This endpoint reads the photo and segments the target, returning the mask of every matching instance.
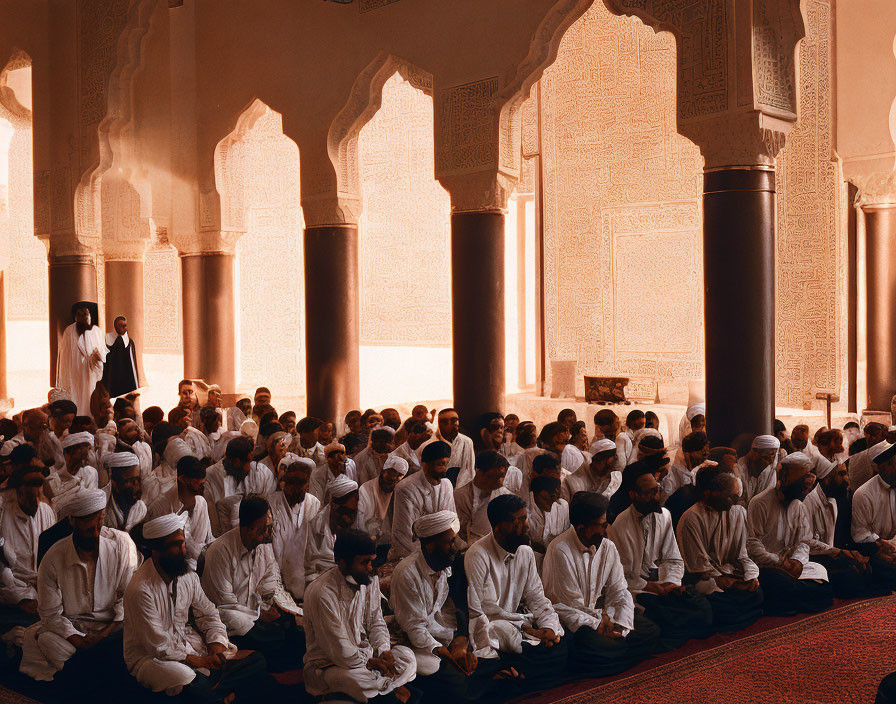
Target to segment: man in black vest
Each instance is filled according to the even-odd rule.
[[[143,385],[134,342],[129,336],[127,330],[127,319],[123,316],[117,316],[114,321],[114,332],[109,332],[106,336],[106,342],[109,352],[106,359],[102,381],[112,398],[123,396],[134,391]]]

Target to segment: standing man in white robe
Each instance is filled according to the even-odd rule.
[[[319,500],[308,492],[313,463],[309,458],[298,458],[286,466],[278,482],[280,490],[270,495],[269,499],[275,523],[272,546],[281,572],[284,585],[296,601],[301,601],[304,596],[306,571],[305,558],[311,524],[321,509]]]
[[[304,685],[309,694],[316,697],[327,696],[334,700],[337,694],[343,694],[355,701],[363,701],[398,690],[402,700],[406,701],[410,693],[400,689],[416,675],[416,660],[412,651],[404,646],[391,647],[389,633],[382,614],[379,580],[374,574],[375,544],[361,531],[348,531],[338,536],[334,549],[336,564],[307,588],[304,605],[307,651],[304,658]]]
[[[96,488],[81,492],[69,505],[69,519],[73,529],[72,535],[56,543],[47,552],[38,569],[38,597],[40,621],[26,630],[20,671],[36,679],[50,681],[66,667],[65,685],[77,687],[79,692],[98,696],[107,691],[110,681],[127,674],[122,657],[123,594],[138,564],[136,546],[125,533],[104,526],[106,493]],[[104,673],[100,684],[96,678],[99,672]]]
[[[171,696],[183,693],[200,702],[221,702],[232,692],[256,692],[265,676],[266,663],[262,654],[239,651],[230,642],[217,610],[202,590],[199,577],[188,566],[183,529],[186,516],[169,514],[146,522],[142,536],[151,544],[152,554],[136,572],[124,594],[124,659],[130,673],[140,684],[154,692],[163,692]],[[215,683],[211,678],[211,671],[220,671],[228,660],[232,663]]]
[[[103,333],[95,323],[97,319],[97,307],[95,303],[83,301],[72,305],[72,322],[65,330],[59,344],[56,372],[56,387],[67,391],[71,399],[77,406],[79,415],[90,416],[90,399],[98,382],[102,380],[107,351]]]

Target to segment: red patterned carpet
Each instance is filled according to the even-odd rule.
[[[896,669],[896,595],[848,604],[828,612],[757,633],[656,666],[646,663],[639,667],[640,673],[609,680],[592,680],[516,701],[528,704],[551,702],[562,704],[703,704],[718,702],[728,704],[872,704],[880,679]]]

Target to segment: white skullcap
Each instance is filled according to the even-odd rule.
[[[835,463],[831,462],[824,457],[820,456],[814,470],[814,473],[819,480],[824,478],[834,470],[837,465]]]
[[[106,493],[100,489],[80,489],[71,500],[66,502],[67,515],[74,517],[82,517],[91,515],[105,508],[108,500]]]
[[[169,467],[176,468],[178,461],[184,457],[193,454],[190,448],[184,440],[179,437],[173,437],[168,440],[163,456]]]
[[[460,523],[458,517],[454,512],[447,510],[442,510],[432,514],[424,515],[418,518],[413,525],[414,531],[418,538],[425,538],[437,535],[450,529],[457,533],[460,528]]]
[[[118,429],[116,424],[113,420],[109,420],[107,424],[103,427],[98,429],[96,433],[104,433],[113,435],[117,434]]]
[[[298,463],[301,458],[294,453],[290,452],[286,452],[279,462],[278,465],[278,469],[281,467],[288,467],[294,464]]]
[[[19,445],[24,443],[24,440],[20,440],[13,438],[3,443],[2,447],[0,447],[0,457],[7,457],[11,454],[13,449]]]
[[[893,445],[885,441],[883,441],[874,445],[868,449],[868,458],[873,461],[884,452],[891,448]]]
[[[769,435],[759,435],[752,441],[751,449],[760,450],[776,450],[780,449],[780,441],[775,436]]]
[[[143,527],[143,538],[150,540],[167,537],[179,530],[183,530],[187,519],[187,513],[177,515],[170,513],[146,522]]]
[[[123,452],[117,452],[107,453],[102,460],[107,468],[121,468],[135,466],[139,466],[139,460],[133,452],[127,451]]]
[[[341,450],[344,454],[346,450],[345,446],[338,442],[332,442],[324,448],[324,452],[325,456],[329,456],[331,452],[337,450]]]
[[[129,418],[122,418],[117,421],[117,425],[120,430],[124,426],[131,424],[136,424],[136,420]]]
[[[240,426],[239,433],[249,438],[254,441],[258,434],[259,429],[257,423],[253,420],[247,418]]]
[[[399,473],[401,476],[405,476],[409,470],[409,463],[403,458],[390,455],[383,464],[383,472],[387,469],[392,469]]]
[[[692,421],[697,415],[705,415],[706,409],[706,403],[700,403],[689,407],[686,412],[686,416],[688,421]]]
[[[333,498],[340,498],[354,491],[358,491],[359,487],[358,483],[348,478],[344,473],[327,483],[327,490]]]
[[[593,455],[604,452],[614,451],[615,452],[617,448],[615,442],[606,438],[602,438],[597,440],[591,445],[590,450]]]
[[[316,466],[313,460],[309,458],[299,457],[293,453],[287,453],[287,455],[291,455],[292,457],[289,462],[286,462],[286,457],[281,461],[278,467],[283,467],[287,468],[298,465],[301,466],[305,466],[309,471],[313,471]]]
[[[89,444],[90,446],[94,446],[94,435],[85,431],[77,433],[70,434],[61,440],[61,444],[64,449],[81,444]]]
[[[640,439],[643,439],[644,437],[651,436],[663,439],[663,437],[659,430],[652,428],[644,428],[639,431],[640,433]]]
[[[812,461],[810,457],[802,452],[796,452],[788,455],[781,459],[780,464],[784,466],[803,463],[812,465]]]
[[[48,402],[53,403],[60,400],[72,400],[69,392],[64,389],[56,388],[52,388],[48,394]]]

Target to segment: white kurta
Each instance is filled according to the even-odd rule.
[[[528,546],[519,547],[513,555],[500,547],[491,533],[472,544],[466,553],[464,563],[468,584],[468,597],[470,624],[470,637],[476,657],[493,658],[498,656],[498,651],[520,653],[523,641],[537,644],[541,642],[521,632],[522,625],[529,624],[539,628],[550,628],[559,636],[564,635],[559,619],[549,599],[545,596],[542,584],[537,572],[533,550]]]
[[[422,453],[422,448],[433,442],[440,440],[447,443],[451,446],[451,454],[449,459],[448,468],[460,467],[460,472],[457,479],[457,487],[461,487],[472,480],[474,472],[475,453],[472,439],[460,433],[450,442],[444,439],[437,429],[435,436],[418,448],[418,452]]]
[[[510,465],[519,469],[521,473],[521,479],[519,488],[514,490],[512,487],[508,486],[516,495],[525,500],[529,492],[529,486],[532,479],[532,466],[535,458],[547,451],[538,447],[532,447],[524,450],[510,459]]]
[[[34,516],[28,516],[20,509],[13,495],[0,505],[0,536],[3,540],[2,550],[4,559],[17,583],[0,586],[0,603],[15,604],[27,599],[37,599],[37,560],[38,542],[40,533],[54,525],[56,521],[55,513],[47,503],[40,502]]]
[[[826,495],[818,484],[805,500],[804,504],[808,517],[811,534],[809,539],[810,555],[830,555],[835,554],[839,551],[834,545],[834,540],[838,508],[837,500]]]
[[[777,463],[775,462],[769,465],[757,476],[751,475],[746,464],[745,456],[736,461],[735,472],[740,480],[742,488],[741,498],[744,506],[748,505],[755,496],[769,488],[775,486],[777,481],[776,470]]]
[[[379,488],[379,477],[374,477],[363,484],[360,488],[358,510],[357,525],[373,539],[379,545],[391,545],[392,537],[392,525],[394,514],[393,493],[386,494]]]
[[[416,451],[411,448],[409,444],[406,442],[396,448],[392,455],[407,460],[409,467],[409,474],[414,473],[421,470],[421,461],[419,456]]]
[[[880,539],[892,541],[896,535],[896,488],[892,488],[877,475],[861,486],[853,495],[852,510],[852,522],[851,531],[853,540],[857,543],[866,543],[875,542]]]
[[[379,476],[382,470],[383,465],[388,457],[388,454],[380,456],[373,452],[372,447],[368,446],[355,455],[353,459],[357,468],[357,477],[356,481],[361,485]]]
[[[332,692],[342,692],[360,701],[388,693],[412,680],[416,674],[416,662],[411,650],[401,645],[391,649],[396,660],[398,675],[394,679],[367,668],[369,659],[390,649],[389,633],[382,615],[379,582],[375,575],[367,586],[350,585],[337,567],[333,567],[307,588],[304,606],[307,651],[304,658],[304,683],[309,695],[319,696]]]
[[[425,473],[421,471],[407,477],[398,483],[394,492],[393,513],[392,547],[389,552],[389,559],[393,560],[409,555],[418,544],[412,533],[413,524],[420,516],[429,515],[442,510],[449,510],[456,513],[452,483],[445,477],[438,486],[432,486],[426,477]]]
[[[98,382],[102,379],[105,359],[108,353],[103,332],[95,325],[79,336],[76,324],[72,323],[65,330],[59,344],[56,371],[56,387],[67,391],[71,400],[75,403],[78,409],[78,415],[90,416],[90,398]],[[99,361],[91,360],[91,356],[94,351],[99,352],[100,357]]]
[[[491,500],[498,496],[512,493],[502,486],[491,492],[485,493],[476,488],[472,481],[454,490],[454,503],[460,524],[459,537],[468,545],[491,533],[491,527],[487,515],[487,507]]]
[[[848,462],[848,471],[851,487],[854,493],[873,477],[877,474],[877,468],[875,463],[869,458],[868,449],[851,456]]]
[[[76,648],[67,640],[72,635],[86,636],[107,627],[110,623],[123,621],[123,598],[125,590],[139,564],[136,547],[128,535],[120,531],[105,527],[101,531],[98,556],[95,566],[89,566],[80,559],[71,536],[58,541],[48,550],[41,563],[38,573],[38,596],[40,621],[26,629],[20,671],[38,680],[50,680],[76,652]]]
[[[451,572],[450,568],[436,572],[429,567],[419,548],[399,563],[394,569],[391,580],[389,601],[399,626],[410,642],[417,661],[417,673],[422,676],[431,675],[438,671],[441,661],[433,652],[437,647],[449,645],[454,638],[455,626],[448,614],[442,613],[448,598],[448,578]]]
[[[311,474],[308,492],[316,496],[323,506],[328,504],[330,499],[329,493],[327,489],[328,484],[336,478],[327,464],[324,462],[313,470]],[[352,459],[348,458],[346,462],[344,476],[358,483],[358,476],[357,467]]]
[[[621,484],[623,474],[619,471],[611,471],[608,476],[595,479],[591,471],[590,465],[585,464],[573,473],[564,478],[561,495],[567,502],[571,501],[572,496],[579,491],[599,492],[609,499],[617,491]]]
[[[333,551],[335,543],[335,536],[330,528],[329,521],[331,505],[327,505],[320,510],[311,522],[307,540],[305,558],[305,587],[336,564]]]
[[[263,608],[267,609],[275,604],[286,612],[297,613],[297,608],[293,600],[284,590],[278,565],[271,544],[263,544],[250,551],[243,544],[240,533],[240,527],[236,527],[221,536],[207,549],[204,569],[201,580],[204,591],[219,610],[220,618],[227,628],[228,635],[243,636],[250,630],[258,619]]]
[[[570,527],[568,502],[564,499],[560,499],[552,505],[550,511],[545,513],[537,505],[534,498],[534,494],[530,491],[527,500],[527,516],[530,539],[539,543],[546,548],[554,539]],[[543,563],[545,554],[534,550],[538,573],[542,574]]]
[[[656,582],[680,585],[684,572],[684,563],[676,541],[670,512],[664,508],[658,513],[650,513],[642,516],[631,506],[618,515],[608,531],[608,536],[616,546],[629,590],[635,595],[643,592],[652,570],[657,570]]]
[[[307,493],[301,502],[291,506],[283,493],[278,491],[268,497],[275,523],[272,543],[275,557],[278,563],[284,585],[296,600],[300,600],[304,597],[306,570],[305,559],[311,523],[320,511],[320,503],[316,497]]]
[[[207,644],[220,643],[231,652],[236,651],[227,638],[226,629],[216,609],[202,589],[199,577],[192,571],[167,583],[160,576],[152,560],[148,558],[136,572],[126,589],[124,597],[124,659],[129,671],[139,683],[155,692],[165,691],[173,695],[195,679],[195,670],[182,662],[188,655],[207,656]]]
[[[208,437],[204,433],[197,429],[189,426],[182,435],[184,441],[190,449],[192,455],[200,459],[206,458],[210,458],[212,454],[212,447]]]
[[[196,496],[194,505],[192,510],[187,510],[180,499],[176,484],[156,498],[149,508],[149,520],[172,513],[179,515],[186,513],[187,519],[184,530],[187,554],[191,569],[195,569],[200,555],[214,540],[211,525],[208,505],[204,496]]]
[[[634,601],[629,592],[617,550],[611,541],[604,539],[597,548],[587,548],[579,540],[574,528],[571,527],[551,543],[545,558],[544,569],[545,590],[565,628],[575,633],[582,626],[597,630],[604,611],[612,622],[622,626],[624,636],[634,627]],[[598,600],[602,600],[602,606],[598,606]]]
[[[111,483],[105,488],[108,498],[104,523],[105,526],[121,531],[128,532],[135,526],[146,519],[148,512],[148,508],[142,499],[138,499],[131,507],[126,518],[123,511],[114,500]]]
[[[277,489],[273,473],[266,467],[256,462],[251,462],[249,472],[243,480],[238,483],[233,477],[227,474],[222,461],[208,469],[205,492],[209,505],[209,512],[213,533],[217,537],[228,531],[237,524],[239,505],[243,497],[253,494],[267,497]]]
[[[317,467],[326,463],[326,457],[324,453],[324,447],[319,442],[310,448],[305,448],[302,446],[298,434],[294,440],[290,447],[289,451],[297,455],[301,458],[307,458],[312,460]]]
[[[725,512],[716,511],[699,501],[684,513],[677,526],[677,538],[686,571],[692,573],[709,573],[711,577],[697,583],[696,587],[699,592],[705,594],[721,591],[716,585],[714,577],[728,575],[748,581],[758,577],[759,571],[747,552],[747,540],[746,509],[738,505]]]
[[[89,465],[81,467],[75,475],[70,474],[65,468],[50,475],[47,479],[47,484],[52,492],[54,509],[58,508],[64,497],[70,493],[82,489],[98,489],[98,474],[95,468]]]
[[[676,463],[672,463],[665,477],[661,481],[662,490],[666,497],[670,496],[683,486],[693,484],[694,479],[692,470],[688,469],[684,464]]]
[[[561,468],[564,474],[571,474],[576,471],[586,463],[586,455],[579,449],[571,444],[567,444],[564,448],[560,458]]]
[[[747,509],[748,540],[747,545],[749,557],[760,567],[773,567],[781,564],[788,559],[798,560],[804,567],[799,579],[828,581],[827,570],[821,565],[809,560],[809,541],[811,534],[807,513],[802,501],[794,500],[784,507],[778,498],[776,487],[771,487],[753,498]]]

